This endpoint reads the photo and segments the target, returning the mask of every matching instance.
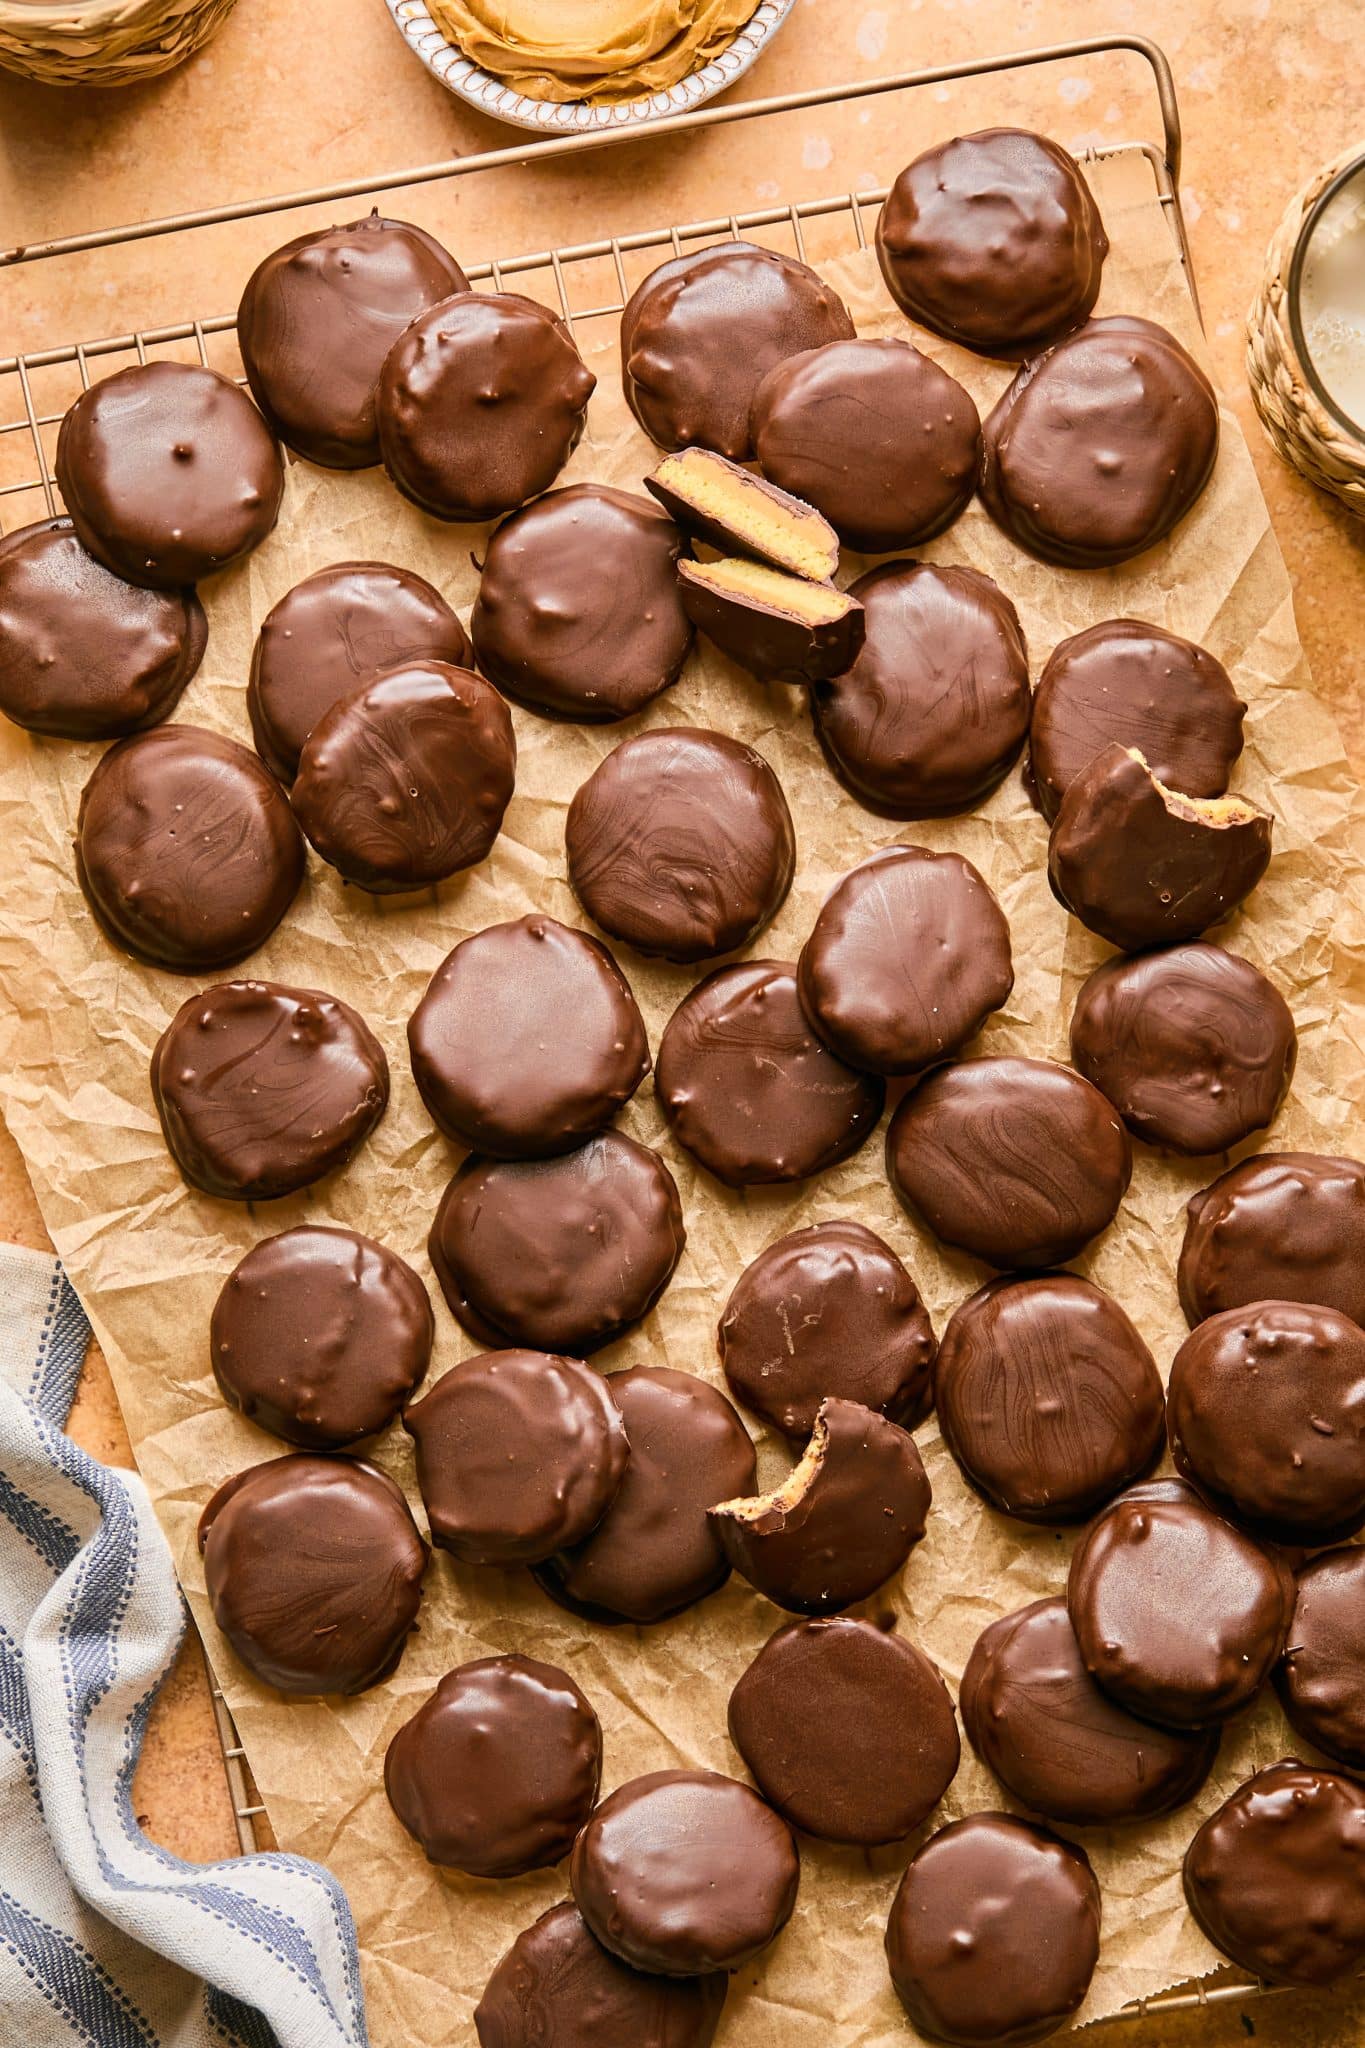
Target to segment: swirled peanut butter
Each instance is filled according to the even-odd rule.
[[[753,12],[757,0],[430,0],[430,11],[438,26],[476,63],[528,97],[554,102],[584,99],[612,102],[641,97],[673,86],[719,53]]]

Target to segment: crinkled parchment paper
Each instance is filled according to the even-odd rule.
[[[70,844],[79,794],[98,750],[0,732],[0,814],[9,851],[0,917],[0,1095],[51,1231],[108,1354],[133,1440],[283,1847],[324,1859],[346,1883],[359,1927],[377,2048],[445,2048],[473,2041],[471,2014],[490,1969],[516,1933],[566,1891],[562,1870],[499,1885],[435,1873],[395,1822],[381,1789],[384,1746],[448,1667],[488,1652],[525,1651],[566,1665],[596,1705],[605,1729],[607,1785],[669,1764],[739,1769],[724,1728],[727,1693],[781,1616],[738,1582],[676,1621],[647,1631],[594,1629],[556,1610],[524,1576],[432,1562],[420,1629],[391,1682],[354,1701],[287,1704],[252,1681],[214,1634],[193,1539],[199,1508],[224,1476],[281,1448],[225,1409],[208,1367],[208,1315],[224,1275],[260,1236],[313,1217],[380,1236],[430,1276],[424,1239],[457,1152],[432,1130],[409,1074],[403,1027],[439,960],[466,934],[534,907],[576,920],[563,869],[563,812],[578,784],[629,729],[554,725],[517,712],[518,790],[490,861],[431,895],[381,903],[346,889],[316,860],[295,909],[246,972],[327,988],[357,1005],[384,1041],[393,1071],[393,1104],[373,1140],[332,1184],[253,1212],[186,1190],[165,1152],[148,1088],[148,1054],[190,984],[125,960],[98,936],[75,884]],[[1237,786],[1276,815],[1276,858],[1246,913],[1220,934],[1265,969],[1293,1002],[1301,1038],[1298,1074],[1271,1144],[1359,1151],[1365,1076],[1365,824],[1333,721],[1311,695],[1282,562],[1239,430],[1227,413],[1214,481],[1174,538],[1126,569],[1084,574],[1037,565],[997,532],[977,506],[925,553],[989,571],[1019,605],[1036,670],[1058,639],[1109,615],[1152,619],[1206,644],[1227,664],[1251,707]],[[845,797],[823,767],[799,692],[764,690],[703,645],[675,690],[636,722],[710,724],[755,743],[781,775],[797,823],[798,873],[790,898],[757,951],[793,958],[827,889],[861,854],[900,837],[967,853],[999,892],[1013,930],[1017,986],[978,1049],[1063,1056],[1075,986],[1104,951],[1056,906],[1045,883],[1045,828],[1024,799],[1018,772],[974,815],[895,831]],[[713,1327],[733,1281],[762,1247],[790,1228],[842,1213],[867,1221],[907,1258],[939,1326],[985,1272],[938,1249],[900,1213],[885,1181],[880,1138],[816,1184],[735,1196],[713,1182],[670,1142],[648,1083],[622,1122],[668,1157],[682,1192],[690,1240],[675,1281],[643,1327],[599,1357],[604,1369],[654,1361],[717,1379]],[[884,2048],[908,2038],[880,1946],[904,1850],[868,1854],[808,1843],[794,1924],[733,1988],[722,2048]],[[249,739],[243,698],[253,634],[267,608],[304,573],[348,555],[395,560],[433,578],[468,616],[482,531],[439,527],[402,503],[380,475],[334,476],[296,465],[278,531],[245,567],[208,588],[209,655],[179,715]],[[1084,1834],[1104,1889],[1104,1945],[1087,2019],[1215,1965],[1181,1903],[1179,1859],[1196,1822],[1244,1775],[1288,1746],[1269,1698],[1227,1730],[1217,1772],[1195,1805],[1148,1827]],[[903,1625],[956,1683],[978,1631],[999,1614],[1062,1587],[1071,1537],[999,1518],[967,1493],[930,1422],[918,1434],[935,1489],[930,1529],[892,1595]],[[1222,1163],[1179,1164],[1142,1152],[1118,1223],[1079,1265],[1120,1298],[1166,1367],[1183,1331],[1173,1279],[1185,1201]],[[1097,167],[1093,178],[1113,243],[1101,309],[1151,314],[1197,348],[1197,327],[1145,163],[1129,159]],[[569,476],[636,485],[655,457],[622,407],[611,351],[593,355],[600,382]],[[865,253],[829,267],[865,332],[905,331]],[[625,957],[653,1042],[694,974]],[[1001,1799],[990,1777],[969,1755],[933,1824]],[[930,340],[986,410],[1009,373]],[[408,1439],[395,1429],[375,1454],[413,1491]],[[437,1372],[472,1348],[440,1304]]]

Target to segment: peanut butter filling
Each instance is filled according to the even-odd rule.
[[[724,559],[713,562],[684,564],[688,579],[722,593],[796,619],[814,628],[843,618],[852,603],[845,593],[828,584],[805,581],[758,563],[739,559]]]
[[[720,53],[754,12],[756,0],[429,0],[431,17],[468,58],[527,97],[555,103],[587,98],[609,104],[669,89]]]
[[[665,457],[651,480],[700,520],[723,528],[737,547],[750,550],[808,580],[826,583],[838,567],[839,553],[837,535],[821,513],[708,450],[693,447]]]

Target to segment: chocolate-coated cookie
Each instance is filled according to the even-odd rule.
[[[739,666],[762,682],[809,686],[843,673],[854,661],[863,643],[866,618],[857,597],[828,583],[815,583],[748,559],[726,558],[715,561],[679,561],[678,580],[683,605],[692,623]]]
[[[725,557],[745,557],[820,585],[831,582],[839,567],[839,537],[827,519],[808,502],[717,452],[696,445],[665,455],[645,482],[648,489],[687,533],[705,541]]]
[[[1365,1164],[1354,1159],[1299,1152],[1262,1153],[1239,1162],[1190,1200],[1178,1269],[1180,1302],[1191,1325],[1208,1315],[1270,1297],[1331,1306],[1365,1327]]]
[[[572,1901],[551,1908],[518,1937],[492,1973],[473,2018],[480,2048],[602,2048],[605,2042],[631,2043],[633,2048],[711,2048],[725,2003],[729,1979],[722,1973],[690,1978],[666,1978],[633,1970],[597,1943]]]
[[[1297,1571],[1295,1607],[1283,1656],[1274,1673],[1274,1684],[1282,1707],[1296,1732],[1354,1773],[1365,1771],[1365,1546],[1353,1544],[1320,1552]]]

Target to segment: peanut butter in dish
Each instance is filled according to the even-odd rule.
[[[558,102],[585,99],[609,103],[642,97],[672,87],[718,54],[753,13],[758,0],[428,0],[432,19],[471,60],[529,98]]]

